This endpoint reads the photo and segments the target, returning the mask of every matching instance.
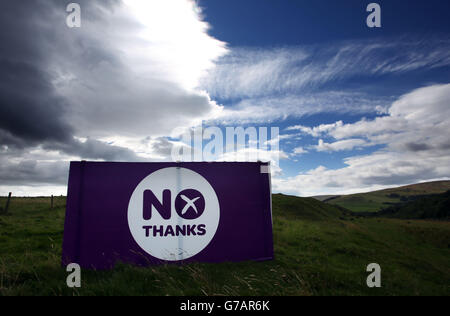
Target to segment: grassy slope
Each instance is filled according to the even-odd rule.
[[[113,295],[330,295],[433,295],[450,293],[450,222],[409,221],[390,219],[338,219],[342,216],[339,209],[312,199],[304,199],[280,195],[273,197],[275,261],[213,264],[194,264],[186,266],[171,265],[145,268],[138,268],[122,265],[110,272],[82,271],[82,288],[73,290],[66,287],[65,280],[67,274],[59,265],[60,260],[64,213],[64,199],[57,200],[57,209],[49,210],[49,199],[14,199],[11,204],[11,216],[0,216],[0,295]],[[372,262],[378,262],[382,268],[382,289],[368,289],[365,284],[366,276],[365,267]],[[0,205],[4,205],[4,199],[0,199]]]
[[[381,216],[386,217],[409,219],[450,219],[450,190],[445,193],[432,195],[420,198],[418,200],[387,208],[377,213]]]
[[[327,203],[334,205],[338,205],[348,209],[354,212],[376,212],[390,206],[390,204],[394,204],[402,202],[402,197],[404,199],[410,197],[423,195],[444,193],[450,189],[450,181],[436,181],[438,182],[433,182],[417,184],[396,188],[372,192],[340,196],[334,199],[328,200]]]

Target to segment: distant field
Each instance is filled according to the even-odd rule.
[[[377,212],[392,205],[409,201],[418,196],[433,194],[443,193],[450,190],[450,181],[439,181],[437,182],[431,182],[412,185],[396,188],[366,193],[339,196],[335,198],[329,198],[324,200],[327,204],[338,205],[354,212]]]
[[[169,265],[145,268],[120,265],[110,272],[82,271],[82,289],[68,289],[65,283],[67,274],[60,264],[65,198],[57,198],[55,202],[57,207],[51,211],[49,198],[16,198],[11,201],[10,216],[0,216],[0,295],[450,295],[450,222],[354,218],[344,215],[340,208],[317,201],[311,198],[299,198],[275,194],[273,198],[275,261],[211,264]],[[366,266],[374,261],[382,266],[382,289],[369,289],[366,285]],[[0,205],[4,205],[5,199],[0,197]]]

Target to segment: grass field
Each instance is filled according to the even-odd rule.
[[[415,197],[432,194],[439,194],[450,190],[450,181],[437,181],[435,182],[422,183],[407,186],[359,194],[345,195],[330,199],[325,199],[328,204],[337,205],[341,206],[355,212],[377,212],[392,205],[405,202]],[[320,201],[327,197],[326,196],[317,197]]]
[[[169,265],[145,268],[119,265],[112,271],[82,271],[82,288],[69,290],[66,285],[67,272],[60,266],[61,247],[63,231],[65,198],[56,198],[55,208],[51,211],[49,198],[12,198],[9,216],[0,216],[0,295],[230,295],[450,295],[450,222],[440,222],[366,218],[353,218],[343,215],[339,208],[315,200],[278,195],[273,196],[275,261],[213,264]],[[366,266],[374,261],[382,266],[382,288],[371,289],[366,286]],[[5,199],[0,197],[0,205],[5,205]]]

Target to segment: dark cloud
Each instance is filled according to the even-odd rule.
[[[60,1],[1,1],[0,6],[0,38],[2,45],[0,53],[0,183],[6,185],[66,184],[69,161],[48,160],[45,151],[60,151],[59,160],[66,155],[78,157],[82,159],[93,159],[137,161],[139,159],[133,151],[93,139],[82,142],[76,139],[76,127],[67,117],[70,101],[59,95],[54,81],[57,77],[51,64],[56,63],[54,52],[73,61],[77,56],[79,65],[83,61],[85,67],[94,67],[105,60],[112,64],[115,62],[106,49],[87,39],[77,38],[75,43],[67,44],[70,39],[67,35],[69,30],[65,25],[65,7],[67,3]],[[82,5],[86,18],[102,19],[102,10],[111,5],[115,5],[119,1],[104,1],[100,4],[89,1],[77,1]],[[71,55],[73,46],[78,47],[78,56]],[[43,152],[40,154],[29,155],[30,150]]]
[[[370,186],[374,184],[388,186],[405,185],[431,179],[436,179],[442,177],[438,169],[434,166],[425,166],[422,164],[410,161],[386,161],[384,168],[381,166],[376,167],[377,173],[367,174],[360,173],[361,184],[364,186]],[[406,167],[408,168],[408,173],[401,169]]]
[[[48,142],[37,147],[35,147],[31,153],[27,148],[12,147],[6,146],[0,147],[0,184],[17,185],[36,185],[40,183],[45,184],[67,184],[67,177],[71,155],[83,159],[115,161],[129,161],[138,162],[143,160],[132,151],[126,148],[113,145],[93,139],[88,139],[83,142],[75,139],[65,142]],[[53,153],[54,159],[49,155],[49,152]]]
[[[63,121],[64,105],[64,101],[55,95],[50,84],[48,76],[37,67],[29,63],[9,60],[3,56],[0,60],[0,68],[2,71],[0,74],[0,129],[5,130],[14,136],[28,142],[33,143],[45,140],[52,140],[65,141],[70,138],[72,131],[72,127]],[[14,140],[10,137],[9,141]]]
[[[36,17],[45,18],[52,11],[48,9],[48,3],[40,5],[35,1],[2,1],[0,5],[0,39],[2,43],[0,54],[0,141],[11,146],[23,146],[27,144],[31,145],[43,140],[52,139],[64,140],[71,134],[71,127],[64,123],[62,119],[63,109],[63,100],[55,95],[49,74],[45,71],[45,53],[40,45],[42,39],[46,36],[42,29],[36,27],[37,22]]]
[[[164,38],[161,51],[161,42],[143,39],[140,35],[143,27],[130,10],[123,8],[121,0],[78,0],[82,10],[82,27],[70,29],[66,25],[66,7],[69,2],[57,0],[32,0],[20,1],[6,0],[0,2],[0,39],[2,46],[0,53],[0,178],[1,185],[40,183],[66,183],[69,160],[82,159],[117,161],[139,161],[143,160],[133,149],[134,140],[150,135],[154,138],[170,134],[173,128],[189,126],[201,116],[206,115],[214,108],[207,95],[190,90],[184,84],[191,81],[190,72],[179,68],[192,56],[173,44],[178,44],[178,38]],[[164,156],[170,156],[171,143],[162,138],[148,148]],[[101,140],[119,138],[123,144],[130,140],[129,148],[121,147]],[[202,44],[222,46],[217,42],[206,36],[197,46],[200,51]],[[195,61],[200,65],[209,64],[216,52],[202,60]],[[175,54],[165,54],[168,46]],[[198,40],[197,33],[192,37]]]
[[[0,146],[6,146],[16,148],[20,148],[22,149],[29,145],[29,142],[25,140],[13,135],[11,132],[4,130],[0,129]]]
[[[413,152],[416,152],[430,150],[431,148],[428,144],[422,143],[417,143],[411,142],[405,144],[406,149]]]
[[[60,1],[2,1],[0,5],[0,39],[2,43],[0,54],[0,144],[13,148],[23,148],[41,145],[50,150],[57,150],[86,159],[108,159],[113,160],[128,159],[137,160],[136,154],[129,150],[91,139],[84,143],[77,141],[74,137],[77,127],[66,117],[70,101],[59,95],[54,84],[56,76],[51,64],[55,62],[53,52],[55,51],[73,61],[76,56],[78,64],[90,68],[105,61],[111,64],[115,63],[114,59],[107,49],[98,45],[87,38],[75,37],[76,42],[69,46],[67,37],[69,30],[65,25],[65,8],[67,4]],[[113,0],[98,2],[78,1],[83,9],[83,18],[101,20],[106,18],[102,12],[121,2]],[[73,45],[77,47],[77,56],[72,55]]]
[[[70,142],[74,131],[73,126],[64,119],[67,105],[63,97],[57,95],[53,82],[53,78],[49,65],[52,61],[50,51],[64,44],[62,33],[66,29],[61,27],[65,22],[65,3],[58,1],[2,1],[0,5],[0,39],[2,43],[0,54],[0,140],[3,144],[22,147],[26,145],[32,146],[44,141]],[[86,1],[81,1],[86,8],[93,7]],[[95,56],[95,52],[88,50],[89,57]],[[99,10],[87,10],[87,12],[95,12]]]
[[[32,159],[26,159],[18,161],[10,160],[5,156],[0,156],[0,183],[3,185],[24,185],[31,186],[41,184],[59,184],[63,185],[67,184],[67,178],[69,166],[69,161],[47,161],[43,162]]]

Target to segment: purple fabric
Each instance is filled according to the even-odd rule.
[[[99,162],[71,162],[70,169],[67,204],[63,243],[62,264],[77,263],[83,268],[98,269],[110,269],[118,262],[130,263],[143,266],[164,263],[161,259],[156,258],[147,253],[136,243],[129,229],[127,215],[130,198],[137,185],[150,174],[160,169],[171,167],[182,167],[193,171],[201,175],[211,184],[217,195],[220,207],[220,221],[216,232],[210,243],[196,255],[181,262],[215,262],[255,260],[267,260],[273,258],[270,174],[261,173],[261,166],[265,163],[221,163],[121,163]],[[192,216],[186,212],[186,217]]]

